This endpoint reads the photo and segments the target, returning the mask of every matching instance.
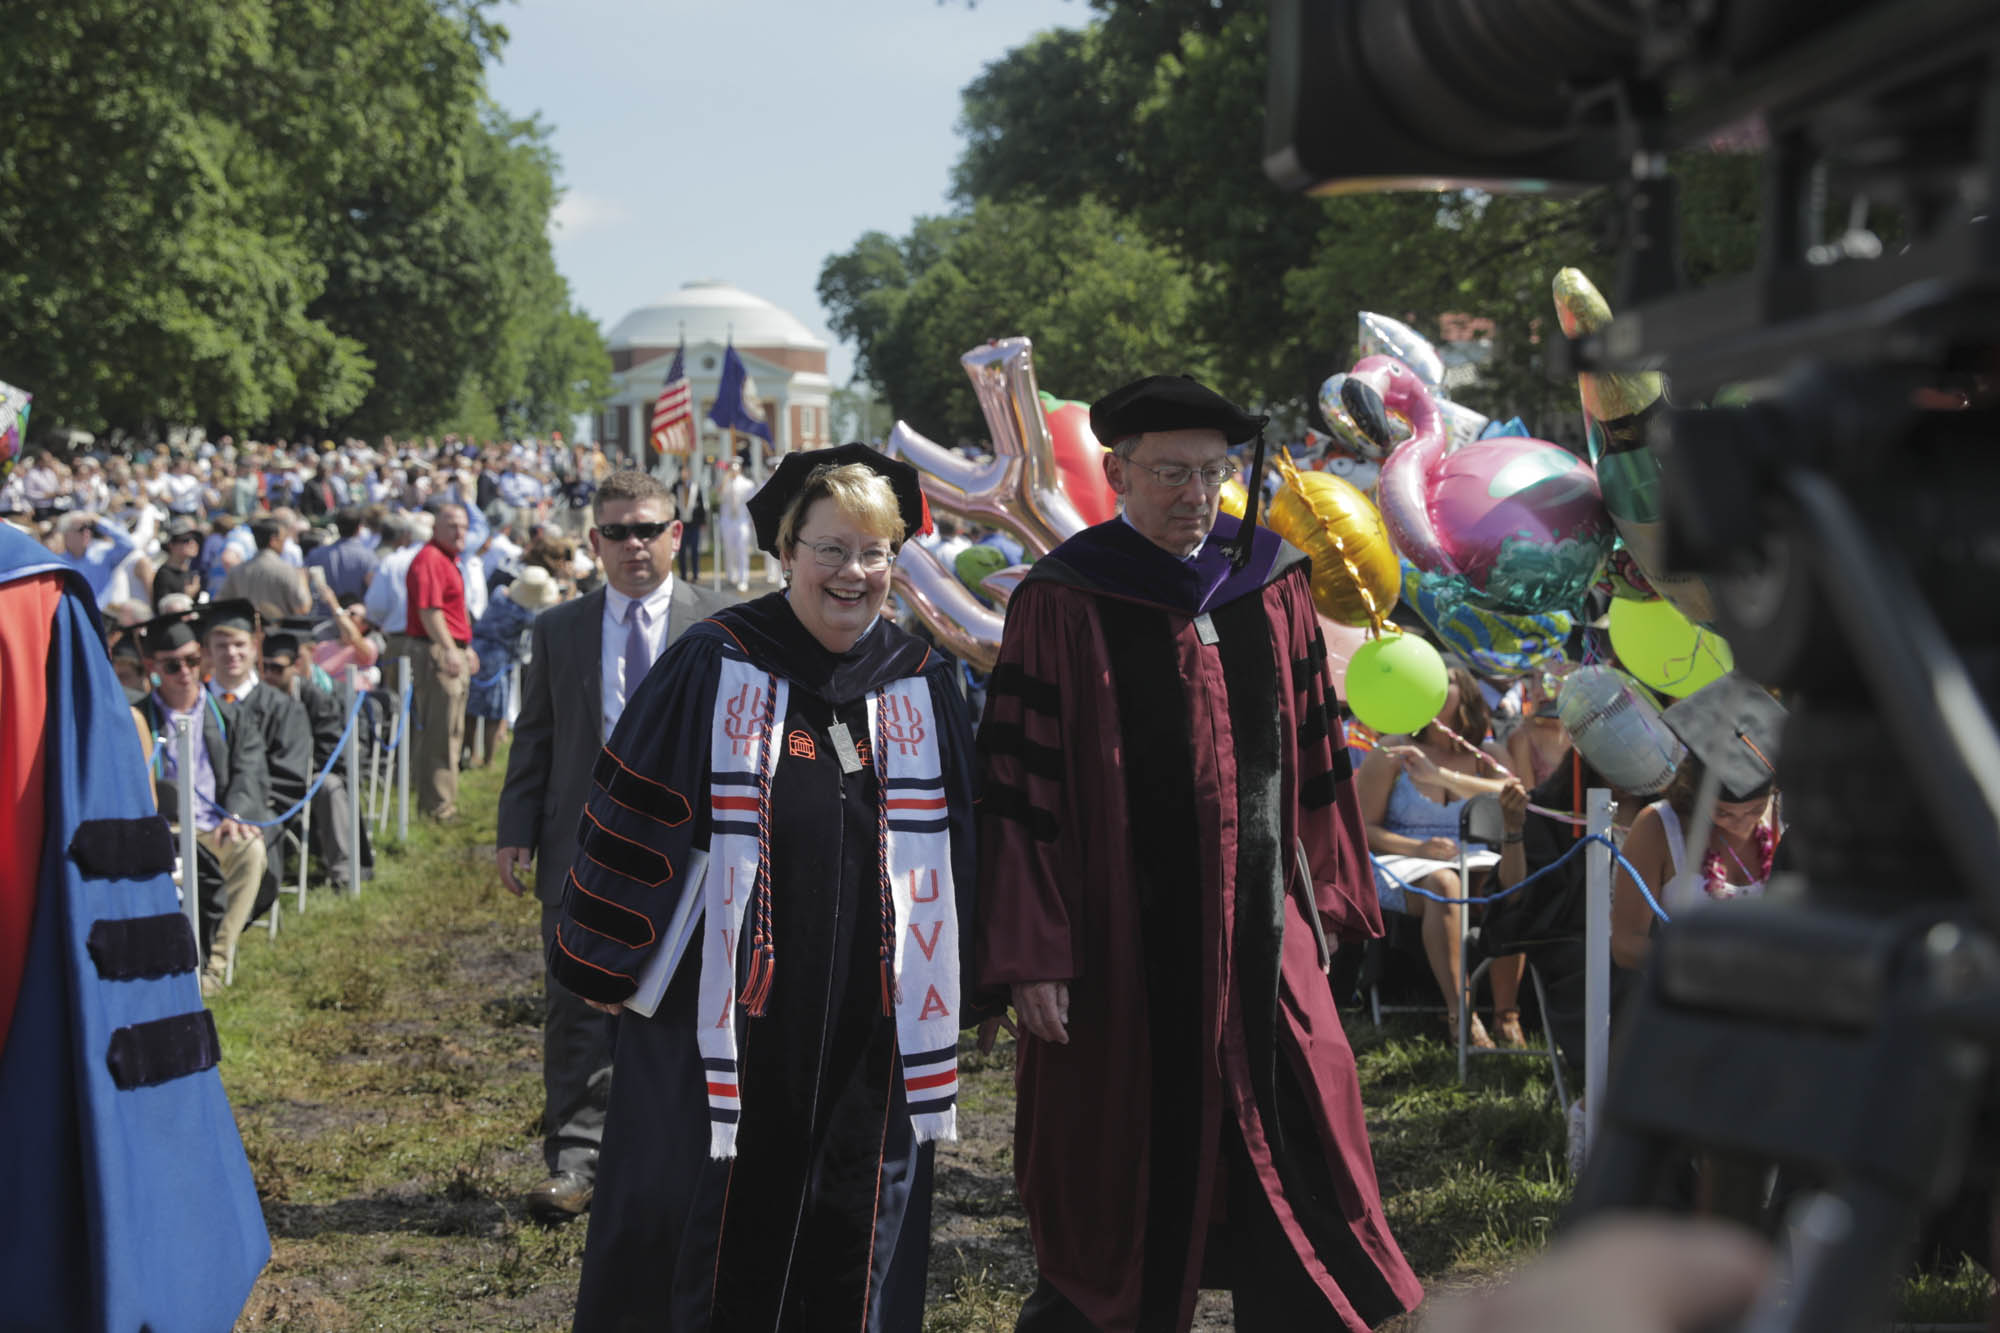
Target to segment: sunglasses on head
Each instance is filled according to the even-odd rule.
[[[665,522],[645,522],[641,523],[620,523],[600,524],[597,530],[606,539],[613,542],[622,542],[634,536],[647,543],[656,539],[667,530],[669,524]]]

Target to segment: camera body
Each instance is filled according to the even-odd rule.
[[[1671,567],[1705,577],[1741,673],[1784,691],[1790,711],[1780,763],[1788,866],[1766,901],[1693,912],[1666,929],[1615,1058],[1598,1147],[1577,1194],[1577,1211],[1663,1204],[1692,1156],[1710,1166],[1709,1184],[1751,1182],[1708,1202],[1775,1231],[1790,1200],[1792,1288],[1749,1325],[1820,1332],[1881,1327],[1919,1228],[1965,1186],[1990,1187],[1987,1115],[2000,1036],[2000,744],[1992,720],[2000,667],[2000,9],[1985,0],[1273,0],[1265,169],[1281,186],[1327,194],[1397,188],[1548,192],[1609,187],[1624,251],[1613,324],[1570,345],[1567,369],[1665,371],[1675,403],[1648,425],[1661,465]],[[1669,152],[1746,143],[1762,147],[1761,247],[1753,271],[1694,291],[1680,284]],[[1750,406],[1695,406],[1734,385]]]

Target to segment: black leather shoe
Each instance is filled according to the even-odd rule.
[[[594,1191],[594,1181],[577,1171],[558,1171],[527,1193],[525,1199],[528,1212],[540,1221],[551,1223],[567,1222],[589,1210]]]

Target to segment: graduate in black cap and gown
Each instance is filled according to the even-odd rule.
[[[789,455],[749,505],[761,547],[782,561],[788,587],[692,625],[657,661],[602,750],[548,961],[552,976],[585,1000],[618,1011],[617,1058],[575,1323],[577,1330],[916,1330],[922,1327],[934,1141],[955,1136],[955,1046],[965,1015],[960,948],[974,878],[970,732],[946,662],[883,617],[895,551],[929,524],[914,470],[860,445]]]
[[[349,847],[351,801],[360,796],[347,790],[344,763],[328,768],[346,728],[354,697],[345,682],[332,677],[314,662],[310,650],[315,622],[291,618],[263,634],[260,655],[260,676],[267,687],[295,698],[306,711],[312,743],[311,770],[315,777],[325,773],[311,803],[311,846],[337,885],[350,883],[350,863],[355,850]],[[359,826],[363,877],[372,877],[373,859],[366,819]],[[359,745],[358,731],[349,743]]]
[[[263,732],[245,718],[237,702],[220,700],[202,687],[203,655],[193,611],[162,616],[139,627],[139,642],[154,689],[135,705],[154,737],[152,764],[161,811],[178,811],[179,749],[175,741],[176,722],[184,720],[194,729],[194,817],[198,844],[219,862],[219,879],[202,878],[201,919],[205,962],[200,983],[203,994],[212,994],[225,983],[229,957],[253,909],[267,870],[267,848],[253,823],[269,818],[269,801]]]
[[[1238,1330],[1367,1329],[1416,1305],[1422,1294],[1383,1217],[1353,1061],[1326,976],[1331,949],[1383,929],[1304,556],[1267,530],[1217,513],[1231,445],[1258,439],[1263,423],[1187,377],[1155,376],[1121,388],[1092,406],[1090,417],[1122,515],[1081,532],[1037,561],[1012,597],[982,727],[980,979],[1009,989],[1023,1030],[1017,1072],[1016,1171],[1042,1279],[1022,1312],[1021,1329],[1187,1329],[1200,1286],[1232,1288]]]
[[[201,629],[204,653],[210,672],[208,690],[221,701],[235,704],[262,738],[270,819],[292,809],[304,798],[314,774],[312,726],[304,705],[290,695],[262,684],[260,668],[263,620],[254,603],[238,598],[202,607]],[[278,870],[282,860],[283,826],[273,825],[262,830],[267,850],[267,874],[252,913],[252,920],[276,898]]]

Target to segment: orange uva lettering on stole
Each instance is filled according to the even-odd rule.
[[[927,988],[925,1000],[919,1015],[919,1022],[927,1020],[934,1016],[950,1017],[952,1013],[933,984]]]
[[[926,903],[938,901],[940,894],[937,870],[933,869],[926,872],[915,870],[910,871],[911,899],[913,903]],[[929,877],[929,894],[919,892],[920,876],[926,873]]]
[[[909,927],[910,933],[927,960],[933,959],[943,924],[942,920],[930,922],[931,930],[929,941],[925,940],[919,923],[912,922]]]

